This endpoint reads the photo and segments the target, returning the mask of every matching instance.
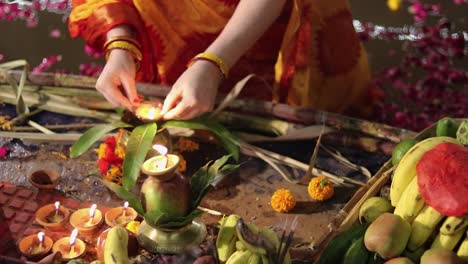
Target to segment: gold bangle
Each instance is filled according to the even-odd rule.
[[[206,52],[198,54],[188,62],[187,67],[190,67],[195,61],[199,60],[203,60],[208,61],[212,63],[217,66],[225,78],[227,78],[229,70],[229,69],[225,62],[218,56],[212,53],[209,53]]]
[[[116,41],[126,41],[133,44],[134,45],[139,49],[141,49],[141,46],[139,42],[135,39],[131,37],[127,36],[114,36],[116,37],[112,37],[108,38],[108,39],[103,46],[103,50],[107,50],[107,47],[112,43]]]
[[[120,40],[119,40],[111,43],[107,46],[105,56],[107,61],[109,51],[111,51],[113,49],[120,49],[125,50],[130,52],[135,59],[139,62],[143,61],[142,60],[142,54],[138,47],[131,43],[126,41]]]

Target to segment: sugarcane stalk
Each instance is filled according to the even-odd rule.
[[[415,137],[416,132],[411,131],[373,122],[322,111],[291,106],[289,105],[263,101],[247,100],[235,100],[226,108],[234,111],[249,112],[258,115],[273,116],[293,122],[306,125],[319,124],[324,124],[331,127],[342,129],[362,132],[379,138],[384,138],[395,142],[399,142],[403,139]]]
[[[380,152],[388,156],[392,155],[393,148],[395,147],[396,143],[385,139],[351,134],[338,131],[325,134],[322,140],[325,144],[342,146],[348,148],[355,148],[369,152]]]
[[[23,93],[23,98],[25,102],[28,106],[33,106],[47,111],[75,116],[84,117],[94,118],[109,121],[113,121],[120,120],[120,117],[118,115],[109,113],[86,109],[80,107],[74,104],[64,104],[48,98],[44,103],[44,98],[37,94]],[[15,104],[16,100],[15,95],[11,92],[7,92],[2,90],[0,93],[0,98],[5,102],[11,104]]]
[[[231,112],[219,112],[214,118],[220,122],[232,128],[238,128],[257,131],[269,134],[279,135],[283,135],[287,134],[290,130],[296,129],[301,126],[284,121],[276,119],[266,118],[255,116]]]
[[[95,126],[99,124],[97,123],[92,123],[90,124],[76,124],[56,125],[44,125],[42,126],[48,129],[87,129]],[[38,129],[28,126],[12,126],[11,131],[24,132],[32,131],[36,131]]]
[[[52,134],[35,133],[25,132],[16,132],[0,131],[0,137],[9,138],[16,138],[25,140],[44,141],[52,141],[59,142],[57,141],[66,142],[73,142],[77,140],[83,134],[75,133]]]

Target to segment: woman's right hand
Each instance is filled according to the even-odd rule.
[[[133,56],[128,51],[120,49],[114,49],[109,52],[109,55],[106,64],[96,83],[96,89],[112,104],[117,107],[123,107],[133,112],[133,107],[138,100],[135,82],[136,66]]]

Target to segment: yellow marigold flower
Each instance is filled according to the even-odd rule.
[[[95,149],[95,151],[98,155],[98,159],[104,158],[106,154],[106,152],[107,144],[103,143],[102,142],[99,146],[99,148]]]
[[[311,198],[318,201],[324,201],[331,198],[333,196],[334,192],[334,187],[330,180],[323,176],[319,176],[321,177],[316,177],[311,180],[308,186],[308,192]]]
[[[402,4],[402,0],[387,0],[387,4],[388,8],[392,11],[398,11]]]
[[[135,234],[137,234],[138,229],[140,225],[140,222],[138,221],[133,221],[129,222],[126,226],[126,229]]]
[[[121,184],[122,178],[122,171],[120,167],[113,165],[111,165],[111,166],[104,177],[105,180],[113,182],[119,184]]]
[[[125,155],[125,148],[121,145],[120,144],[118,145],[117,146],[115,150],[116,155],[120,158],[124,159]]]
[[[287,212],[294,208],[296,204],[296,201],[293,195],[290,190],[286,189],[277,189],[271,198],[271,205],[274,210],[278,212]]]

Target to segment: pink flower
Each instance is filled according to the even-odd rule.
[[[0,147],[0,158],[2,157],[6,157],[7,153],[8,155],[9,149],[5,147],[4,147]]]
[[[50,33],[50,37],[57,38],[59,38],[61,35],[61,33],[59,29],[53,29],[55,30],[51,30]]]

